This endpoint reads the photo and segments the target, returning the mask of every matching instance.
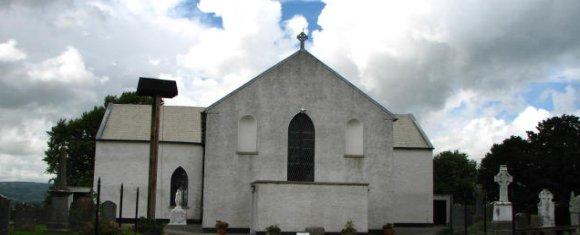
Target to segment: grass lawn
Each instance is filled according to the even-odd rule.
[[[79,235],[79,233],[77,232],[49,232],[45,230],[47,230],[46,225],[37,225],[33,231],[15,230],[11,230],[8,235]],[[122,228],[122,233],[120,234],[127,235],[138,235],[141,233],[135,233],[130,225],[123,225]]]

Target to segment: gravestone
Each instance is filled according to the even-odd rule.
[[[34,206],[28,204],[24,204],[22,203],[20,204],[16,204],[14,212],[14,225],[16,229],[28,231],[32,231],[35,229],[37,212],[34,207]]]
[[[9,230],[10,210],[10,200],[0,195],[0,235],[7,235],[9,234]]]
[[[513,178],[508,172],[507,165],[500,165],[498,174],[494,177],[494,181],[499,184],[499,200],[494,202],[493,203],[493,211],[491,227],[491,232],[496,235],[503,234],[512,234],[512,205],[508,198],[508,187],[511,182],[513,182]]]
[[[508,188],[509,184],[513,181],[513,177],[509,174],[507,169],[507,165],[500,165],[499,173],[494,177],[494,181],[499,184],[499,201],[494,202],[494,206],[493,221],[496,222],[508,222],[512,221],[512,206],[508,199]]]
[[[569,203],[570,223],[571,225],[575,226],[579,226],[580,224],[580,195],[576,196],[575,197],[574,192],[571,192],[571,195]]]
[[[515,215],[516,223],[516,227],[517,229],[521,229],[528,228],[529,224],[529,218],[528,214],[524,213],[518,213]]]
[[[538,215],[534,214],[530,215],[530,222],[529,227],[532,228],[538,228],[540,225],[539,219]]]
[[[73,201],[71,205],[69,216],[69,220],[70,226],[73,230],[78,230],[82,228],[85,224],[93,221],[94,209],[94,205],[91,198],[87,197],[81,197]]]
[[[549,190],[545,189],[544,189],[539,193],[539,197],[540,201],[537,206],[538,206],[538,213],[540,225],[542,227],[554,227],[555,225],[555,206],[553,200],[553,195]]]
[[[183,191],[180,187],[180,189],[176,190],[175,201],[176,206],[170,212],[170,221],[169,225],[187,225],[186,218],[186,211],[182,209],[183,201]]]
[[[116,220],[116,214],[117,208],[116,204],[111,201],[105,201],[105,202],[101,204],[101,215],[102,221],[108,223],[117,221]]]

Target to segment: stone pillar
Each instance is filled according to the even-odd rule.
[[[49,214],[49,219],[47,223],[47,230],[51,232],[60,231],[58,232],[65,231],[63,232],[70,231],[69,226],[69,201],[68,201],[70,193],[67,186],[66,166],[67,160],[66,153],[62,149],[60,155],[59,172],[57,178],[56,183],[53,189],[49,190],[51,197],[50,207]]]

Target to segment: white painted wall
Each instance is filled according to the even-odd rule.
[[[234,94],[230,98],[219,104],[206,110],[207,116],[206,125],[204,210],[203,227],[213,228],[217,219],[228,222],[231,228],[250,228],[252,197],[250,183],[257,180],[287,181],[288,126],[293,117],[303,109],[313,122],[315,130],[315,182],[346,182],[369,183],[368,220],[370,229],[381,229],[384,224],[393,220],[397,215],[392,212],[392,192],[398,190],[390,185],[390,172],[393,168],[392,121],[387,114],[327,69],[313,57],[301,53],[284,64],[271,70],[258,80]],[[258,127],[258,154],[254,155],[237,154],[238,120],[246,115],[251,115],[256,118]],[[346,149],[345,142],[346,122],[355,118],[364,123],[364,158],[345,158]]]
[[[95,168],[94,187],[96,192],[97,178],[101,177],[101,202],[109,200],[119,205],[120,183],[124,183],[123,218],[133,218],[135,211],[136,188],[140,187],[139,202],[139,216],[146,216],[149,155],[149,143],[143,142],[111,141],[97,141],[95,157]],[[177,167],[182,166],[188,174],[188,198],[187,219],[201,219],[201,210],[200,206],[201,198],[202,164],[203,147],[197,144],[161,143],[159,147],[159,156],[157,186],[157,192],[156,217],[162,219],[168,219],[170,208],[169,204],[170,182],[172,173]]]
[[[390,177],[394,190],[393,208],[392,212],[394,215],[395,223],[433,223],[433,157],[432,150],[424,149],[394,149],[394,167],[392,176]]]
[[[289,232],[304,231],[306,227],[324,227],[326,232],[340,232],[348,220],[353,221],[354,225],[358,232],[366,233],[368,230],[368,185],[362,185],[310,184],[280,183],[266,183],[254,183],[255,188],[253,194],[252,222],[251,231],[265,231],[266,227],[277,224],[283,232]]]

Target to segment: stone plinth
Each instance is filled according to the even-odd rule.
[[[494,202],[493,219],[494,222],[511,222],[512,220],[512,207],[511,202]]]
[[[264,232],[267,226],[278,224],[282,232],[298,232],[303,231],[308,227],[323,227],[326,232],[336,233],[341,231],[347,221],[351,220],[359,233],[368,233],[368,183],[337,183],[270,181],[256,181],[251,184],[252,189],[251,232]]]
[[[495,235],[512,235],[512,225],[511,221],[509,222],[495,222],[495,221],[491,223],[490,228],[490,233],[488,234]]]
[[[60,232],[64,232],[69,231],[69,219],[68,221],[69,213],[69,202],[68,200],[70,192],[67,190],[51,190],[50,192],[51,196],[51,200],[49,213],[50,213],[49,217],[49,221],[47,223],[47,230],[52,232],[56,231]]]
[[[187,225],[186,215],[186,211],[179,206],[177,206],[171,210],[170,213],[170,220],[169,225]]]

